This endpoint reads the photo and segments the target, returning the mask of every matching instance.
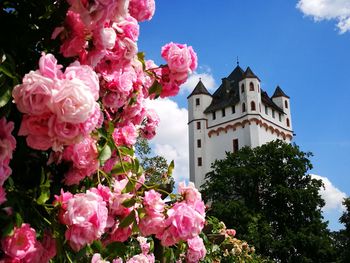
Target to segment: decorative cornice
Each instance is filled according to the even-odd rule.
[[[220,132],[224,132],[227,133],[227,131],[231,129],[234,131],[240,126],[240,127],[244,128],[246,124],[250,125],[255,122],[255,123],[261,127],[265,127],[266,131],[270,130],[272,134],[276,133],[277,136],[281,136],[284,140],[289,137],[290,141],[293,137],[293,136],[291,131],[287,132],[285,132],[280,129],[276,128],[264,121],[260,119],[256,118],[252,118],[250,119],[246,119],[242,121],[237,122],[233,124],[229,124],[224,127],[220,127],[216,129],[211,130],[207,133],[210,138],[214,133],[218,136]]]

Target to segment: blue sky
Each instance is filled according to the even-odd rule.
[[[175,112],[175,119],[183,119],[184,124],[178,132],[186,145],[187,102],[186,98],[200,76],[207,80],[209,88],[217,88],[222,78],[228,75],[236,65],[236,57],[239,57],[240,66],[244,68],[250,66],[254,72],[261,80],[261,87],[271,95],[278,84],[291,98],[291,104],[293,128],[296,134],[294,141],[304,151],[313,151],[312,161],[314,168],[311,172],[329,180],[329,190],[326,194],[330,202],[338,203],[326,210],[325,215],[330,222],[330,227],[335,230],[342,226],[336,222],[342,211],[339,202],[344,195],[350,196],[350,138],[349,134],[350,126],[349,118],[350,114],[350,5],[348,0],[331,1],[325,0],[323,7],[320,0],[285,1],[277,0],[262,1],[258,0],[241,1],[223,0],[218,1],[206,0],[178,0],[174,1],[158,0],[156,4],[156,13],[151,21],[142,23],[139,44],[139,50],[146,52],[146,57],[154,60],[159,64],[163,63],[160,54],[160,47],[169,42],[185,43],[192,45],[198,56],[199,67],[189,83],[188,82],[178,96],[156,105],[162,111]],[[171,122],[166,119],[167,125],[162,130],[161,138],[153,141],[154,150],[169,158],[178,159],[178,166],[186,165],[186,147],[178,148],[172,144],[172,140],[179,141],[166,133]],[[188,170],[184,167],[178,168],[177,180],[186,179]]]

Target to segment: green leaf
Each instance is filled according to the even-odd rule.
[[[135,212],[134,210],[120,222],[119,227],[122,228],[128,227],[130,225],[135,221]]]
[[[136,211],[138,212],[138,217],[141,219],[145,217],[146,215],[146,210],[144,208],[140,208]]]
[[[162,89],[162,85],[156,80],[155,80],[152,85],[149,89],[149,94],[152,95],[150,94],[155,94],[157,98],[161,93]]]
[[[127,248],[128,247],[124,244],[120,242],[113,242],[106,246],[105,253],[103,253],[103,256],[111,258],[121,257],[125,255]]]
[[[42,169],[40,184],[40,194],[39,198],[36,199],[37,204],[42,205],[46,203],[49,200],[50,196],[50,184],[51,182],[49,178],[45,173],[44,169]]]
[[[111,148],[107,145],[105,145],[101,151],[99,157],[100,162],[102,166],[108,159],[110,159],[110,158],[112,154]]]
[[[2,230],[2,237],[10,236],[13,232],[14,227],[14,223],[12,221],[8,223]]]
[[[91,244],[91,248],[92,248],[94,252],[99,252],[100,254],[102,250],[103,252],[104,247],[103,249],[103,245],[101,241],[100,240],[96,240]]]
[[[19,227],[22,225],[23,221],[23,220],[20,214],[16,212],[15,214],[15,218],[16,226]]]
[[[135,188],[135,183],[131,181],[129,181],[126,186],[122,191],[122,193],[128,193],[134,190]]]
[[[1,95],[0,100],[0,107],[3,107],[4,106],[10,101],[11,97],[11,93],[10,89],[8,89]]]
[[[114,131],[115,128],[113,122],[110,121],[108,124],[108,130],[107,131],[108,135],[112,135]]]
[[[126,147],[122,146],[120,147],[118,147],[118,149],[122,155],[133,156],[134,154],[134,150],[131,148]]]
[[[133,165],[132,163],[126,162],[120,162],[116,164],[113,168],[111,172],[111,173],[115,175],[124,174],[132,169]]]
[[[131,207],[136,203],[136,199],[134,198],[129,198],[131,199],[127,199],[123,202],[122,203],[123,206],[127,208]]]
[[[173,170],[175,166],[174,164],[174,160],[172,160],[168,167],[167,175],[170,177],[171,175],[172,177]]]
[[[0,67],[0,72],[4,73],[5,75],[13,79],[17,78],[10,72],[10,71],[6,66],[5,62],[4,64],[1,64]]]

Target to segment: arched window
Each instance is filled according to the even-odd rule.
[[[245,88],[243,83],[241,86],[241,93],[244,93],[244,88]]]
[[[246,111],[246,107],[244,102],[242,105],[242,112],[245,112]]]
[[[250,82],[249,86],[249,90],[252,91],[254,91],[254,86],[253,82]]]
[[[288,108],[288,102],[289,101],[285,100],[285,108]]]
[[[251,111],[255,111],[256,109],[256,105],[254,101],[251,101],[250,105],[251,103]]]
[[[286,120],[287,127],[290,127],[290,122],[288,117]]]

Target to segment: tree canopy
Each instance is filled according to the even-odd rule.
[[[331,241],[328,234],[327,225],[322,219],[321,209],[325,204],[319,193],[319,189],[323,186],[322,181],[314,179],[306,173],[313,167],[309,159],[312,154],[301,151],[298,146],[285,143],[277,140],[253,149],[248,147],[243,148],[235,153],[226,153],[226,159],[215,161],[212,165],[212,171],[206,175],[206,182],[202,187],[202,193],[205,200],[211,204],[209,214],[217,217],[229,227],[236,228],[239,238],[246,240],[256,246],[258,252],[275,260],[281,260],[281,262],[328,262],[333,257],[332,252]]]

